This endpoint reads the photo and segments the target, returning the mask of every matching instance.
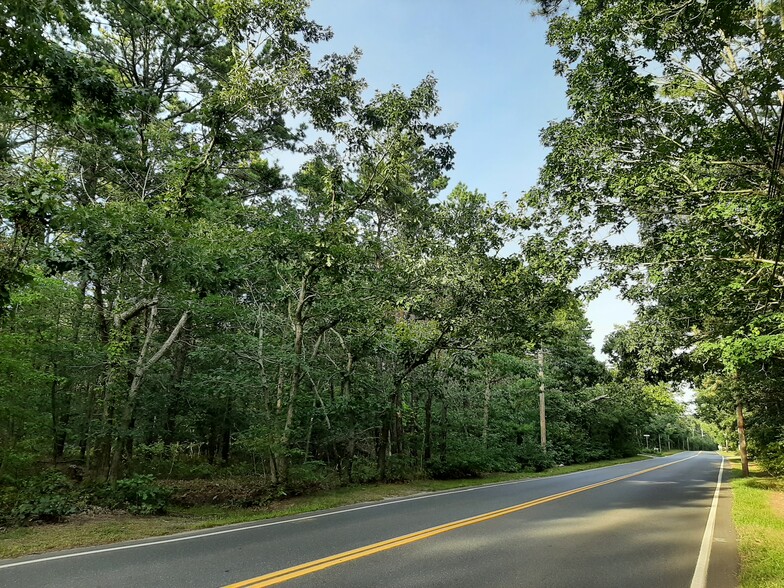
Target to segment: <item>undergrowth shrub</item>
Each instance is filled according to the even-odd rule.
[[[117,481],[116,487],[112,492],[114,499],[118,502],[117,506],[122,506],[132,513],[145,515],[162,514],[166,511],[170,494],[169,490],[157,484],[153,475],[149,474],[138,474],[128,478]]]
[[[552,451],[545,451],[538,443],[527,443],[524,447],[518,454],[517,460],[522,468],[530,471],[541,472],[556,465],[555,456]]]
[[[340,485],[340,480],[336,472],[322,461],[310,461],[304,464],[291,465],[289,472],[289,480],[286,489],[286,493],[293,496],[311,493],[323,490],[328,490],[336,487]]]
[[[209,463],[206,454],[202,454],[202,448],[191,444],[176,443],[166,444],[160,441],[152,444],[138,444],[134,450],[134,456],[130,466],[130,471],[136,474],[151,474],[159,479],[179,479],[184,480],[209,479],[215,476],[225,474],[224,468],[216,464]]]
[[[784,441],[779,441],[762,446],[757,449],[757,460],[761,466],[773,476],[784,476]]]
[[[471,478],[475,478],[481,475],[482,470],[479,464],[468,456],[458,455],[442,460],[436,460],[428,464],[427,471],[428,475],[434,479],[442,480]]]
[[[517,472],[520,468],[514,456],[514,447],[504,443],[497,444],[491,439],[486,447],[481,439],[470,438],[454,442],[449,451],[445,457],[433,460],[428,464],[427,471],[430,476],[436,479],[451,479],[476,478],[487,472]]]
[[[84,506],[80,493],[73,487],[67,477],[59,471],[54,469],[48,469],[24,482],[16,494],[13,507],[6,517],[9,521],[18,524],[23,524],[33,522],[60,522],[70,515],[80,511]]]
[[[413,458],[403,455],[392,455],[387,458],[387,464],[385,482],[402,482],[416,479],[420,473],[416,462]]]
[[[370,483],[378,481],[378,469],[376,460],[365,457],[355,457],[347,463],[343,470],[342,474],[345,475],[349,483],[358,483],[356,484]]]

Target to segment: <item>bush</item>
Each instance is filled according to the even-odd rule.
[[[349,483],[356,483],[360,484],[377,482],[379,473],[376,461],[365,457],[354,457],[352,460],[348,461],[343,471],[348,478]]]
[[[291,464],[289,471],[289,479],[285,489],[288,495],[295,496],[330,489],[339,485],[339,480],[334,470],[321,461],[311,461],[304,464]]]
[[[16,451],[0,451],[0,463],[2,466],[2,474],[0,474],[0,485],[4,484],[17,485],[18,481],[24,479],[36,470],[36,456],[32,452]]]
[[[566,443],[561,443],[548,446],[548,452],[552,457],[555,463],[566,465],[575,464],[587,463],[610,458],[610,453],[606,448],[597,444],[585,443],[576,446]]]
[[[387,458],[387,464],[385,482],[402,482],[417,478],[417,466],[415,460],[410,457],[402,455],[392,455]]]
[[[489,443],[486,448],[481,440],[470,438],[456,442],[447,455],[445,459],[435,460],[428,465],[428,474],[435,479],[459,479],[480,477],[483,472],[513,472],[519,470],[519,466],[514,457],[514,447],[509,445]]]
[[[20,523],[37,521],[54,523],[61,522],[68,516],[74,514],[80,510],[73,498],[65,495],[53,495],[49,496],[41,496],[31,500],[23,502],[13,509],[11,515],[13,519]]]
[[[784,441],[779,441],[762,446],[757,449],[758,453],[757,458],[760,464],[766,470],[773,476],[784,476]]]
[[[215,476],[226,474],[223,464],[219,465],[208,463],[206,455],[194,454],[190,445],[179,443],[165,444],[160,441],[152,444],[140,444],[135,447],[133,458],[129,469],[129,473],[150,474],[159,479],[180,479],[184,480],[209,479]]]
[[[540,472],[555,466],[556,465],[555,456],[552,451],[545,452],[539,444],[532,443],[528,443],[518,455],[518,461],[523,469]]]
[[[153,475],[137,475],[130,478],[118,481],[115,488],[108,485],[85,486],[79,489],[61,472],[55,469],[50,469],[24,482],[20,487],[6,486],[0,489],[0,522],[6,522],[17,525],[35,522],[61,522],[70,515],[75,514],[85,509],[87,504],[97,504],[112,508],[121,508],[135,514],[164,514],[171,493],[156,483]]]
[[[148,515],[165,513],[170,495],[170,491],[158,485],[151,474],[135,475],[127,479],[119,480],[113,493],[116,500],[131,513]]]
[[[16,503],[10,513],[10,520],[19,524],[33,522],[60,522],[68,516],[77,512],[83,507],[78,493],[71,485],[67,477],[58,470],[49,469],[25,482],[17,495]]]
[[[451,456],[445,460],[438,460],[428,464],[427,471],[431,478],[441,480],[456,479],[475,478],[479,477],[482,472],[481,464],[476,460],[466,456],[459,455],[457,456]]]
[[[230,475],[232,472],[224,472],[218,466],[204,462],[191,462],[177,462],[174,467],[162,477],[173,479],[186,480],[207,480],[212,479],[221,475]]]

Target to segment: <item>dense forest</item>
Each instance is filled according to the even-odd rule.
[[[158,500],[152,477],[160,480],[252,476],[271,488],[294,493],[311,487],[419,477],[467,477],[632,455],[644,449],[709,449],[741,443],[774,472],[784,471],[784,327],[783,208],[778,171],[782,164],[783,3],[717,0],[536,2],[562,58],[554,66],[567,80],[570,116],[545,128],[541,138],[550,151],[538,183],[512,208],[475,188],[450,182],[453,124],[440,120],[436,80],[429,76],[414,88],[371,91],[357,73],[359,53],[312,58],[311,50],[331,38],[331,30],[309,20],[305,0],[10,0],[0,5],[0,518],[11,521],[57,518],[75,509],[75,487],[97,500],[124,493]],[[606,340],[609,368],[594,358],[583,304],[591,295],[612,284],[638,306],[638,319]],[[601,268],[600,278],[574,288],[583,267]],[[697,390],[697,417],[681,401],[688,389]],[[636,232],[635,244],[616,245],[612,235]],[[543,396],[547,428],[539,424]]]

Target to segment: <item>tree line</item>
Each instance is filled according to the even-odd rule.
[[[611,339],[612,371],[594,359],[581,294],[569,286],[598,249],[639,268],[636,250],[620,252],[591,240],[590,229],[607,224],[614,207],[590,199],[623,172],[638,200],[656,210],[627,210],[646,236],[646,214],[662,213],[680,222],[684,213],[641,193],[625,150],[613,160],[620,133],[643,139],[641,114],[618,128],[623,106],[644,109],[636,93],[611,94],[610,78],[589,92],[605,103],[583,104],[572,90],[574,117],[544,131],[552,150],[540,183],[515,210],[461,183],[446,193],[454,153],[448,141],[456,127],[440,120],[435,78],[429,77],[413,88],[371,92],[357,75],[358,53],[311,58],[312,45],[329,40],[332,32],[308,19],[306,1],[112,0],[86,2],[5,3],[0,20],[0,477],[3,511],[18,509],[30,478],[44,466],[56,466],[86,484],[116,484],[136,474],[186,478],[250,473],[285,489],[317,479],[341,483],[405,479],[415,476],[467,476],[630,455],[648,447],[711,448],[710,428],[685,413],[675,394],[680,380],[661,367],[652,377],[642,343],[654,341],[659,358],[688,347],[673,333],[642,326],[645,317],[667,309],[662,300],[643,308],[638,323]],[[553,33],[576,34],[603,10],[560,17],[548,6]],[[592,78],[579,73],[599,60],[575,54],[565,71],[572,89]],[[547,445],[540,445],[538,393],[546,392]],[[657,295],[674,284],[641,281],[629,291]],[[634,143],[649,165],[668,154]],[[653,93],[649,99],[675,109],[688,101]],[[603,178],[579,179],[596,155]],[[652,256],[663,241],[643,239],[639,248]],[[624,268],[606,261],[608,280],[620,276]],[[780,289],[773,288],[768,315],[775,316]],[[658,163],[670,184],[682,173]],[[500,253],[508,242],[520,243],[518,253]],[[763,264],[755,278],[762,284],[771,270]],[[285,157],[299,162],[291,170],[276,163]],[[721,237],[706,228],[705,240]],[[549,222],[572,222],[556,230]],[[712,298],[699,308],[717,308]]]

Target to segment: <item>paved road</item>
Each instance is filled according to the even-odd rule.
[[[492,586],[579,587],[602,586],[690,587],[703,542],[715,547],[707,585],[713,588],[733,587],[737,555],[728,516],[729,499],[726,487],[721,490],[715,536],[702,540],[714,497],[721,458],[715,454],[690,453],[579,473],[419,496],[160,539],[0,562],[0,586],[50,586],[65,587],[120,586],[212,587],[236,583],[255,587],[286,579],[290,586],[370,587],[375,586]]]

